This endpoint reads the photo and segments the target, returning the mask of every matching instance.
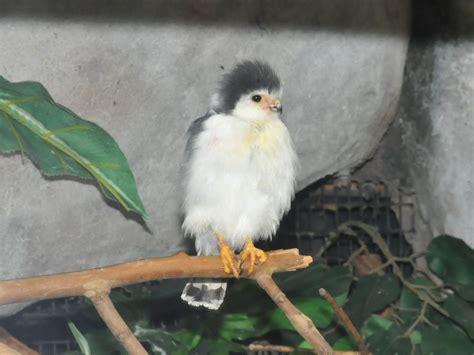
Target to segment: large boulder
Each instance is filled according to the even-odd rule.
[[[257,58],[271,62],[284,82],[284,116],[295,142],[301,162],[299,185],[300,189],[327,175],[349,170],[360,164],[371,155],[394,115],[399,97],[408,42],[409,1],[356,0],[244,1],[84,1],[76,2],[19,0],[10,4],[2,3],[0,74],[12,81],[33,80],[43,83],[58,102],[68,107],[84,118],[96,122],[113,135],[128,158],[150,217],[147,228],[120,210],[107,205],[94,185],[68,180],[46,180],[28,159],[23,162],[19,155],[1,157],[0,178],[2,201],[0,208],[0,280],[77,270],[148,257],[172,254],[182,249],[179,208],[180,204],[179,168],[185,140],[185,131],[192,120],[206,112],[211,96],[220,77],[239,60]],[[20,306],[1,308],[8,315]]]

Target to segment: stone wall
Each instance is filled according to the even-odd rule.
[[[2,201],[0,208],[0,279],[6,279],[76,270],[153,256],[175,253],[183,248],[179,211],[180,202],[179,169],[184,143],[185,131],[192,120],[206,112],[211,95],[219,78],[239,60],[257,58],[269,61],[281,75],[284,86],[284,116],[295,142],[301,162],[299,185],[300,189],[325,176],[351,170],[371,156],[395,114],[399,98],[408,43],[410,11],[409,1],[375,0],[215,1],[131,1],[79,0],[75,2],[19,0],[0,3],[0,40],[2,47],[0,74],[11,81],[34,80],[43,83],[57,101],[83,117],[99,124],[114,136],[128,158],[150,218],[147,228],[115,207],[107,206],[95,185],[68,180],[46,180],[28,159],[22,162],[20,155],[1,157],[0,178]],[[17,308],[4,308],[2,313],[9,314]]]

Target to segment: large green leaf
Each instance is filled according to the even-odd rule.
[[[400,283],[397,277],[390,274],[379,276],[374,274],[372,275],[368,275],[361,278],[352,292],[350,298],[345,307],[346,310],[356,327],[360,327],[363,323],[372,313],[383,310],[398,298],[400,293]]]
[[[373,354],[382,355],[406,355],[411,353],[412,347],[411,343],[409,338],[402,336],[404,329],[395,324],[388,330],[383,332],[377,332],[372,336],[367,339],[367,344],[370,350]]]
[[[126,353],[125,349],[121,345],[115,338],[112,334],[108,328],[104,328],[88,333],[84,334],[85,337],[90,348],[91,354],[96,355],[111,355],[109,354],[125,355]]]
[[[456,295],[450,295],[445,302],[444,307],[448,312],[451,320],[455,322],[461,326],[472,339],[474,339],[474,305],[470,303],[465,301],[461,298]]]
[[[110,135],[97,125],[93,123],[82,119],[69,110],[54,102],[52,98],[47,91],[41,84],[34,82],[11,83],[0,76],[0,152],[7,153],[20,152],[29,156],[41,170],[44,175],[52,177],[59,176],[69,176],[85,179],[95,179],[106,197],[120,203],[124,208],[138,213],[142,216],[146,217],[145,209],[138,194],[134,178],[124,155],[117,144]]]
[[[462,330],[456,325],[447,319],[443,319],[440,323],[439,321],[436,328],[430,327],[424,324],[419,327],[421,333],[422,339],[420,346],[423,355],[461,355],[474,354],[474,343],[469,338],[463,330]]]
[[[427,249],[426,257],[428,262],[429,268],[441,278],[445,283],[451,287],[463,298],[468,301],[474,301],[474,250],[467,245],[463,240],[453,237],[444,235],[434,238]]]

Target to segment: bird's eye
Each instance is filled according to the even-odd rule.
[[[259,95],[253,95],[252,98],[253,101],[256,102],[260,102],[261,100],[261,96]]]

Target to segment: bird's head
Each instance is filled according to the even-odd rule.
[[[253,120],[257,120],[269,118],[278,118],[282,112],[280,79],[268,64],[258,61],[244,61],[236,66],[231,72],[225,75],[221,83],[219,94],[219,102],[217,110],[223,112],[246,119]]]

